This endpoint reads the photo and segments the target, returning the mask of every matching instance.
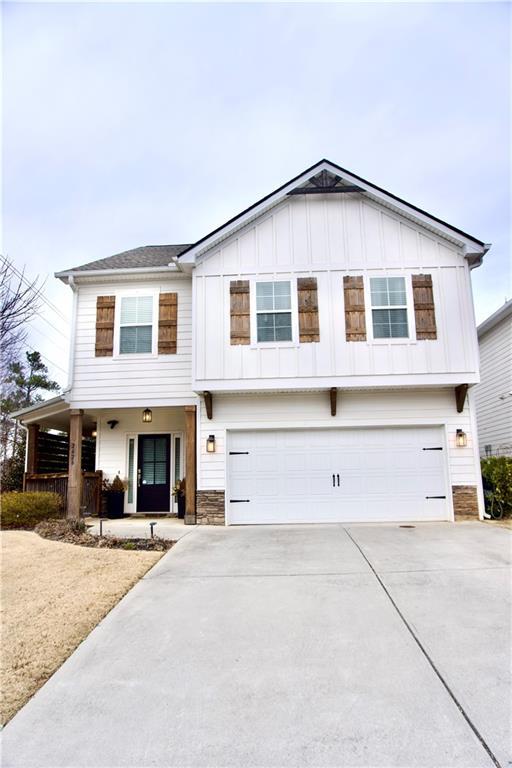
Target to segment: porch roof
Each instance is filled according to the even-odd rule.
[[[47,429],[52,429],[65,432],[69,431],[70,411],[70,404],[66,401],[64,393],[55,397],[24,408],[12,413],[11,417],[16,420],[21,424],[25,426],[36,423]],[[86,412],[83,413],[83,429],[85,433],[93,429],[95,421],[94,417]]]

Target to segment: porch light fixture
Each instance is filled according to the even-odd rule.
[[[95,429],[93,429],[91,433],[91,437],[96,438],[97,436],[97,430]]]
[[[152,421],[152,410],[148,408],[147,408],[143,411],[142,415],[142,419],[143,423],[151,423]]]
[[[456,432],[456,446],[459,447],[466,447],[467,445],[467,434],[461,429],[457,429]]]
[[[215,451],[215,434],[214,436],[213,434],[208,436],[206,443],[206,449],[208,453],[214,453]]]

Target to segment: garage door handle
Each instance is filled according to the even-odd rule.
[[[340,477],[338,473],[337,475],[337,485],[339,488],[340,484]]]
[[[441,451],[444,449],[441,447],[425,447],[421,449],[424,451]]]
[[[248,503],[251,501],[248,499],[230,499],[230,503]]]
[[[333,474],[332,477],[332,484],[334,488],[335,486],[335,474]]]
[[[229,455],[247,455],[250,453],[247,451],[231,451],[230,450]]]
[[[438,496],[427,496],[424,498],[429,499],[446,499],[446,496],[444,495],[440,495]]]

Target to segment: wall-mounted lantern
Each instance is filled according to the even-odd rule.
[[[152,410],[148,408],[147,408],[143,411],[142,415],[142,419],[143,423],[151,423],[152,421]]]
[[[459,447],[466,447],[467,445],[467,434],[461,429],[457,429],[456,432],[456,446]]]
[[[215,451],[215,434],[214,436],[213,434],[208,436],[206,443],[206,449],[208,453],[214,453]]]

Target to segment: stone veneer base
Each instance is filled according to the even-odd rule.
[[[464,485],[452,485],[452,491],[454,511],[455,518],[462,516],[473,516],[477,518],[479,517],[477,488],[476,486]]]
[[[197,524],[221,525],[225,525],[225,492],[220,490],[207,490],[209,491],[198,490],[196,493],[196,520]]]

